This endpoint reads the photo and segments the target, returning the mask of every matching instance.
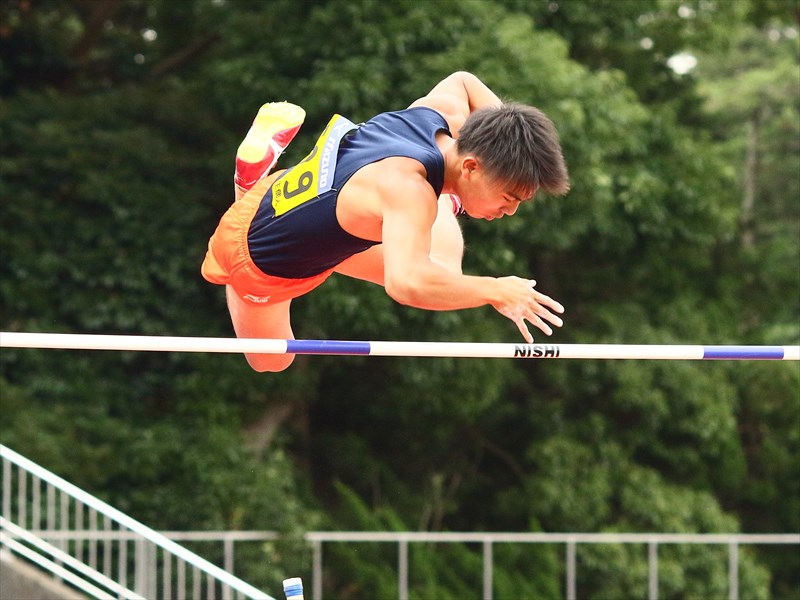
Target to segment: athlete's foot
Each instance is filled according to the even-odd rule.
[[[287,102],[265,103],[256,116],[250,129],[238,149],[236,159],[236,170],[234,180],[236,190],[242,194],[249,190],[273,169],[280,155],[286,148],[299,130],[305,118],[305,111],[300,107]]]

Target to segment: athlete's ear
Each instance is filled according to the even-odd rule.
[[[479,168],[479,164],[477,159],[473,156],[467,155],[461,161],[461,173],[463,177],[468,179],[472,174],[475,171]]]

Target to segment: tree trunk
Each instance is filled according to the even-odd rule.
[[[746,152],[743,181],[743,192],[740,221],[742,246],[746,249],[751,249],[754,244],[754,230],[755,226],[754,209],[757,186],[758,154],[758,146],[761,114],[758,108],[752,115],[747,124],[747,133]]]

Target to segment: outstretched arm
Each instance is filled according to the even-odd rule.
[[[412,103],[410,107],[425,106],[431,108],[442,114],[450,125],[451,131],[455,136],[471,112],[486,106],[499,106],[503,103],[495,93],[473,74],[463,71],[459,71],[450,75],[437,84],[428,94]]]
[[[525,322],[529,322],[549,335],[553,332],[549,324],[561,327],[562,321],[556,314],[564,311],[559,303],[534,289],[535,282],[517,277],[484,277],[464,275],[457,271],[446,268],[431,259],[431,231],[436,215],[436,204],[433,192],[423,178],[412,169],[407,172],[398,169],[396,173],[382,181],[386,191],[382,194],[383,214],[382,238],[384,266],[384,283],[387,293],[399,303],[430,310],[448,310],[470,308],[488,304],[516,323],[524,338],[530,343],[533,339]]]

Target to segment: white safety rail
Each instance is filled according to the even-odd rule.
[[[275,600],[268,595],[184,548],[172,540],[133,519],[39,466],[5,446],[0,445],[2,464],[2,514],[0,518],[0,547],[39,566],[65,582],[94,597],[102,598],[191,599],[254,599]]]
[[[563,544],[566,548],[566,567],[565,588],[567,600],[576,600],[578,575],[576,564],[576,549],[578,544],[629,544],[646,545],[648,549],[648,600],[658,600],[658,546],[666,544],[700,544],[727,545],[729,550],[728,568],[729,572],[729,600],[739,600],[738,570],[739,566],[739,546],[745,544],[787,544],[800,545],[800,534],[696,534],[632,533],[628,534],[554,533],[487,533],[435,532],[314,532],[306,535],[306,539],[312,543],[314,549],[313,598],[317,600],[321,599],[322,581],[322,543],[341,542],[358,543],[373,542],[396,543],[398,547],[398,579],[399,599],[405,600],[409,598],[409,572],[408,547],[410,543],[463,543],[481,544],[483,553],[483,598],[489,600],[493,599],[493,546],[500,543]]]
[[[647,590],[642,589],[642,597],[657,600],[659,592],[659,546],[673,544],[724,545],[728,550],[728,600],[739,600],[739,547],[749,545],[789,545],[800,546],[800,534],[678,534],[656,533],[515,533],[489,532],[472,533],[452,532],[307,532],[303,537],[312,546],[313,558],[311,580],[311,599],[321,600],[323,585],[323,543],[388,543],[397,545],[398,597],[403,600],[409,599],[409,545],[416,543],[451,543],[480,545],[482,549],[482,597],[487,600],[493,599],[494,547],[499,544],[558,544],[564,546],[565,579],[563,584],[567,600],[576,600],[579,578],[576,556],[578,544],[628,544],[639,545],[648,558],[648,575]],[[234,572],[236,545],[279,540],[279,534],[272,531],[169,531],[162,534],[180,543],[213,542],[222,544],[226,571]],[[74,533],[51,533],[52,539],[89,541],[117,539],[118,533],[97,531],[87,533],[80,538]]]

